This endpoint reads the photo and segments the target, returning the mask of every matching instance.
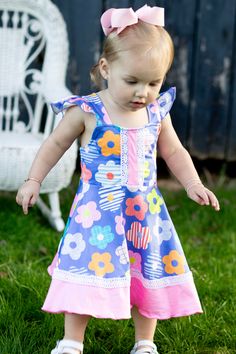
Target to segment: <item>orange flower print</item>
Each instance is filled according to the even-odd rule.
[[[169,274],[175,274],[173,273],[180,274],[181,274],[185,272],[184,266],[185,260],[184,256],[180,255],[176,250],[173,250],[169,253],[170,254],[163,257],[162,260],[165,265],[165,272]]]
[[[133,198],[128,198],[126,201],[126,205],[127,207],[125,211],[126,215],[130,216],[134,216],[139,220],[143,220],[148,209],[148,206],[144,199],[141,195],[138,195]]]
[[[120,136],[119,134],[115,134],[111,131],[109,130],[104,133],[103,137],[98,140],[98,144],[101,148],[101,151],[104,156],[109,156],[113,154],[116,155],[120,155]]]
[[[81,176],[82,180],[86,183],[90,180],[92,176],[92,172],[88,169],[87,168],[85,164],[86,163],[81,163]]]
[[[93,271],[95,272],[96,276],[101,277],[103,277],[106,273],[110,273],[114,272],[114,267],[112,263],[110,262],[111,260],[111,254],[107,252],[101,254],[97,252],[92,255],[92,259],[88,265],[88,268]]]

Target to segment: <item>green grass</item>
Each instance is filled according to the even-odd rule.
[[[204,314],[164,321],[160,321],[157,328],[155,340],[161,353],[220,354],[236,353],[236,293],[235,268],[236,242],[236,205],[235,201],[236,189],[221,188],[217,192],[221,205],[221,210],[218,214],[208,207],[200,207],[188,199],[183,191],[175,192],[162,189],[163,194],[183,246],[189,264],[192,270],[204,310]],[[59,234],[51,229],[36,208],[31,209],[29,216],[25,217],[15,202],[15,194],[0,193],[0,354],[49,354],[57,339],[61,338],[63,334],[63,316],[44,313],[40,309],[43,303],[50,281],[46,270],[56,250],[60,238]],[[86,335],[85,346],[85,353],[119,353],[128,354],[133,344],[133,325],[131,320],[126,321],[99,320],[95,319],[89,323]],[[75,181],[73,186],[61,193],[63,216],[67,216],[76,187]]]

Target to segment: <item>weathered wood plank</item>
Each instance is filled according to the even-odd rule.
[[[158,1],[158,5],[157,5],[157,1],[153,0],[146,1],[142,0],[131,0],[131,5],[134,10],[136,10],[141,7],[145,5],[146,3],[148,6],[161,6],[160,3],[160,1]]]
[[[136,10],[147,3],[150,6],[159,6],[165,8],[165,27],[172,37],[176,47],[175,58],[172,69],[168,75],[165,85],[163,89],[166,89],[171,86],[177,86],[177,100],[172,110],[172,115],[173,123],[178,135],[183,143],[186,144],[188,138],[189,110],[190,73],[191,73],[192,54],[194,30],[195,8],[195,0],[189,2],[189,0],[180,0],[177,2],[172,2],[165,0],[155,1],[131,0],[128,5],[132,6],[134,10]],[[185,23],[183,27],[183,17],[185,21]],[[109,2],[114,3],[114,0]]]
[[[171,86],[176,86],[177,92],[177,98],[171,112],[174,127],[182,143],[186,146],[189,132],[189,107],[191,78],[191,74],[193,55],[194,30],[195,26],[196,0],[188,1],[190,0],[182,0],[172,2],[165,0],[158,1],[158,6],[161,6],[165,8],[165,28],[170,34],[174,42],[175,50],[175,56],[172,68],[171,69],[167,76],[166,82],[164,87],[167,88]]]
[[[123,7],[125,8],[130,6],[129,1],[127,0],[105,0],[105,5],[106,9],[111,8],[123,8]]]
[[[91,92],[89,73],[91,67],[96,61],[101,50],[103,36],[100,24],[100,17],[103,10],[112,7],[131,7],[135,10],[144,5],[165,7],[166,21],[166,28],[170,33],[175,43],[175,57],[173,67],[168,75],[163,90],[171,86],[177,86],[177,99],[172,110],[173,123],[181,140],[193,156],[200,158],[210,158],[227,159],[231,161],[236,161],[236,102],[235,98],[236,88],[236,0],[226,0],[222,9],[222,0],[180,0],[176,1],[162,0],[86,0],[71,0],[66,2],[62,0],[53,0],[62,13],[67,24],[70,43],[70,56],[68,74],[68,84],[74,94],[86,94]]]
[[[235,20],[234,27],[234,42],[233,49],[231,75],[231,84],[232,82],[231,89],[229,95],[229,109],[228,126],[226,140],[225,148],[226,152],[226,160],[231,161],[236,161],[236,13],[235,11],[234,20]]]
[[[227,143],[226,139],[227,135],[228,101],[227,99],[230,91],[229,85],[230,81],[229,78],[232,55],[234,21],[235,5],[235,0],[229,0],[224,2],[223,9],[221,0],[206,0],[201,2],[199,17],[199,24],[196,41],[196,50],[194,68],[194,78],[191,96],[191,126],[189,140],[189,146],[191,154],[200,158],[225,158],[224,147]]]
[[[72,0],[68,1],[60,0],[54,0],[54,3],[58,6],[64,17],[67,24],[70,44],[70,57],[68,71],[68,84],[73,93],[83,95],[91,92],[90,76],[89,75],[90,69],[97,59],[100,51],[101,37],[100,16],[102,12],[102,1],[98,0]]]

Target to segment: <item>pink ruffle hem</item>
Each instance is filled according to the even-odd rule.
[[[86,314],[98,318],[123,319],[127,319],[131,317],[131,310],[132,306],[136,306],[142,315],[149,318],[154,318],[162,320],[174,317],[179,317],[186,316],[198,313],[203,313],[193,280],[191,278],[187,282],[176,285],[168,286],[156,289],[145,288],[142,284],[140,280],[136,278],[132,278],[131,283],[131,287],[109,288],[102,288],[74,283],[69,282],[56,279],[53,278],[44,304],[42,310],[53,313],[71,313]]]

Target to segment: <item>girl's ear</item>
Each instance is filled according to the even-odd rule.
[[[107,80],[108,79],[109,71],[109,65],[106,59],[105,58],[101,58],[99,61],[99,67],[100,73],[103,78],[103,79]]]

